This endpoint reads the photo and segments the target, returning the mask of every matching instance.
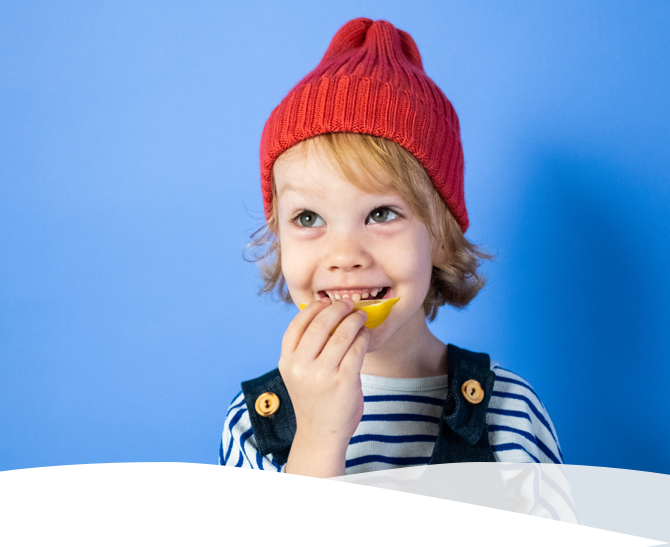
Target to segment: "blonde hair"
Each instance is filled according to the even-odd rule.
[[[478,271],[482,260],[493,258],[466,239],[459,226],[421,164],[412,154],[393,141],[372,135],[351,133],[327,133],[302,141],[283,153],[306,155],[308,146],[314,146],[322,153],[327,155],[345,178],[361,191],[368,192],[392,191],[402,197],[410,207],[415,216],[426,226],[434,241],[436,254],[445,257],[441,263],[434,264],[429,289],[424,302],[424,312],[430,322],[436,317],[439,307],[448,304],[457,308],[464,308],[473,299],[486,283],[484,276]],[[260,273],[264,283],[258,294],[277,292],[280,299],[287,303],[292,303],[281,268],[281,250],[278,236],[277,199],[273,176],[273,210],[265,225],[253,233],[245,251],[245,260],[259,263]],[[248,251],[267,246],[266,250],[247,259]]]

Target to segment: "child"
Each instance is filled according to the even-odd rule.
[[[464,308],[485,283],[477,271],[481,259],[490,258],[463,237],[469,223],[462,189],[464,166],[458,117],[446,97],[424,71],[420,55],[412,37],[388,23],[360,18],[348,22],[337,32],[319,65],[289,92],[267,121],[261,141],[261,178],[267,224],[265,232],[251,245],[271,244],[261,268],[265,293],[275,289],[286,302],[309,304],[295,316],[284,336],[277,369],[244,384],[228,409],[219,456],[219,464],[325,477],[422,464],[480,461],[563,463],[556,434],[548,414],[532,388],[522,378],[491,363],[488,356],[443,344],[426,326],[444,303]],[[365,328],[366,313],[353,310],[355,300],[400,298],[385,322],[373,330]]]

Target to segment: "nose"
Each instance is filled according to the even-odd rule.
[[[370,266],[372,262],[372,257],[366,248],[365,242],[362,234],[355,230],[331,232],[325,244],[326,248],[326,265],[329,271],[333,272],[340,271],[348,271],[364,269]]]

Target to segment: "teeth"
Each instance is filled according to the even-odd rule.
[[[352,289],[340,289],[327,291],[325,290],[321,291],[321,294],[327,295],[333,303],[346,298],[350,298],[355,302],[370,298],[374,299],[378,294],[382,292],[383,288],[382,286],[377,288],[360,290]]]

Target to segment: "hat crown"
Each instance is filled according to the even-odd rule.
[[[348,22],[335,34],[319,66],[323,67],[337,61],[360,63],[371,66],[392,62],[409,65],[423,71],[423,66],[420,54],[415,42],[409,34],[396,28],[389,22],[382,20],[375,21],[365,18],[359,18]]]

